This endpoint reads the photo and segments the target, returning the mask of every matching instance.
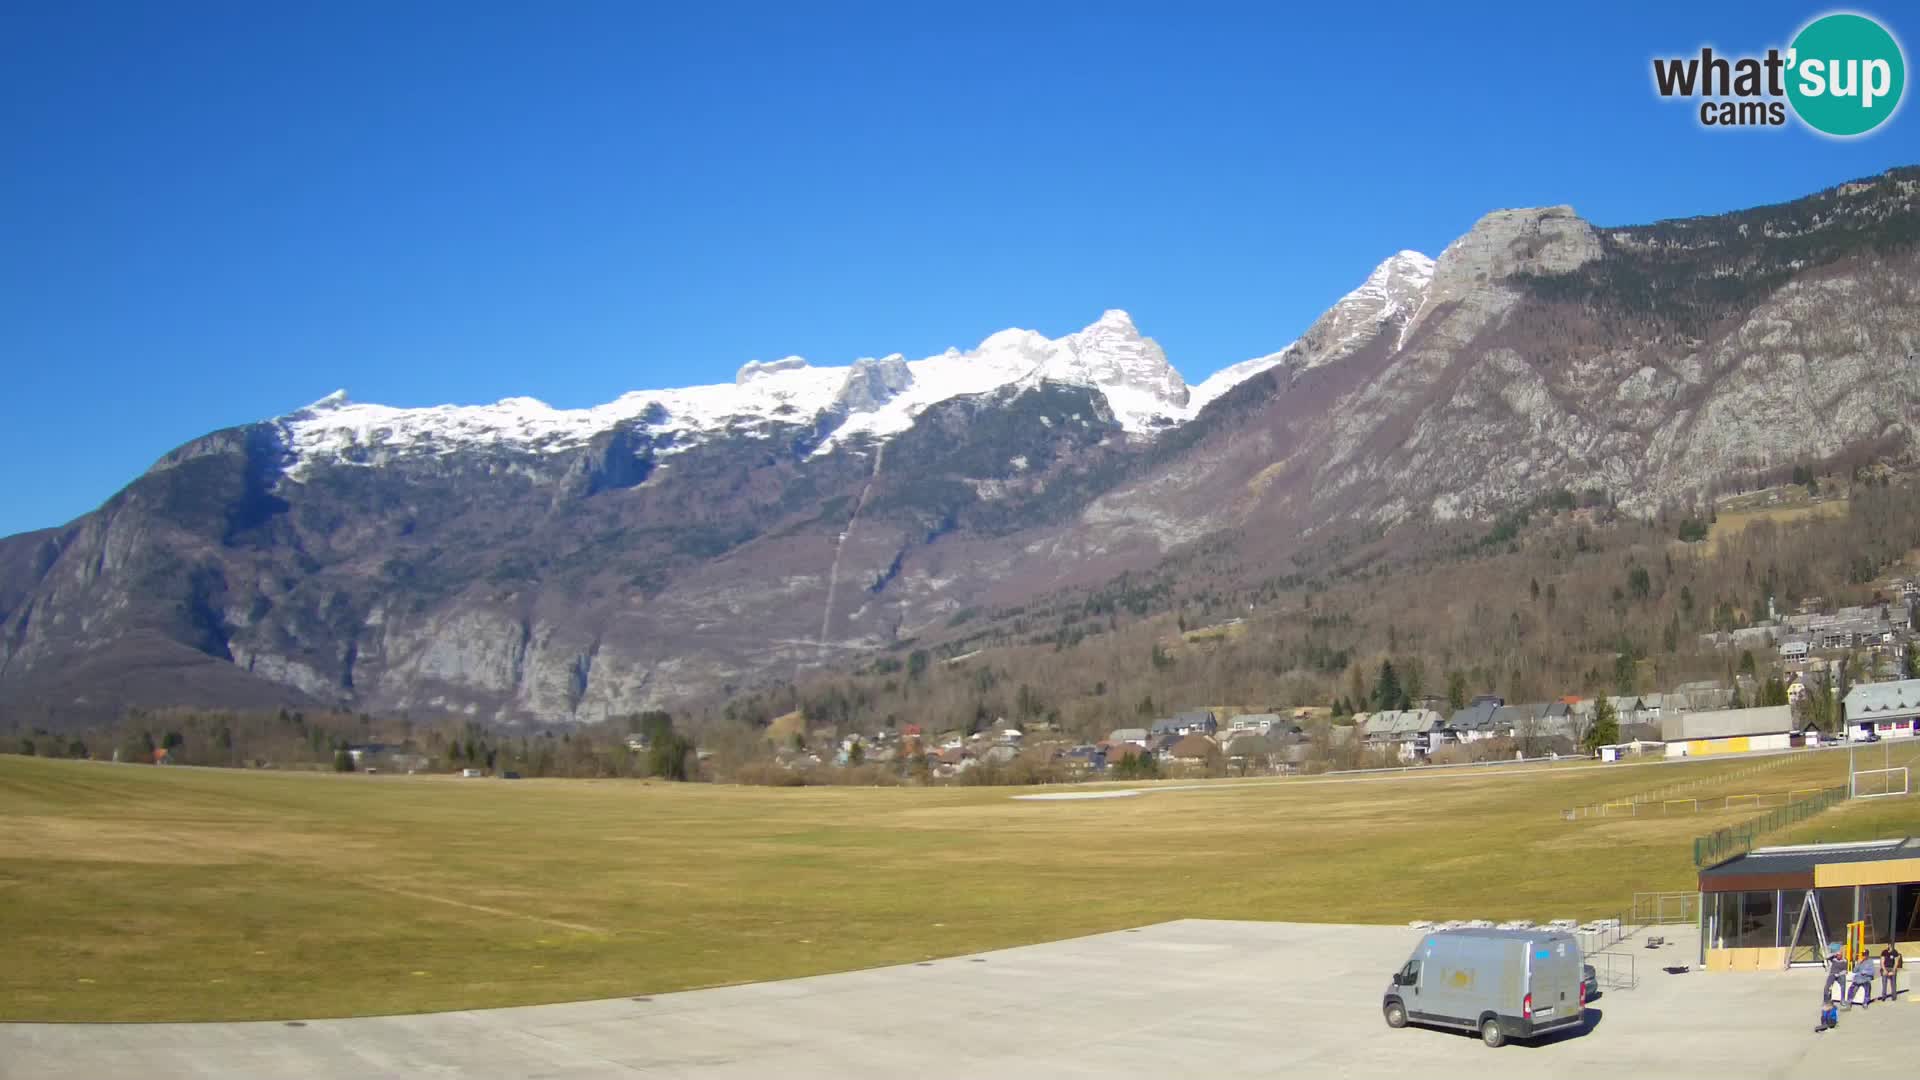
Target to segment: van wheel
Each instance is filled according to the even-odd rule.
[[[1487,1046],[1497,1048],[1503,1046],[1507,1040],[1496,1018],[1490,1017],[1482,1022],[1480,1035]]]
[[[1390,1028],[1399,1029],[1407,1026],[1408,1020],[1404,1005],[1400,1002],[1395,1001],[1387,1004],[1384,1010],[1385,1021]]]

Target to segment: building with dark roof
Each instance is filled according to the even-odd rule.
[[[1920,948],[1920,839],[1907,838],[1866,842],[1757,848],[1699,871],[1702,964],[1711,970],[1779,970],[1792,965],[1816,965],[1846,940],[1849,923],[1865,923],[1866,943],[1873,952],[1891,940],[1905,953]]]

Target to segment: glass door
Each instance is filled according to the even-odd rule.
[[[1820,908],[1813,893],[1808,890],[1785,890],[1782,894],[1782,912],[1794,911],[1791,923],[1782,923],[1787,929],[1783,944],[1788,950],[1788,966],[1824,965],[1828,952],[1828,941]]]

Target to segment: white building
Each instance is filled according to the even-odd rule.
[[[1791,707],[1783,705],[1756,708],[1696,711],[1669,714],[1661,723],[1667,758],[1692,757],[1791,748],[1794,723]]]
[[[1863,684],[1853,687],[1842,701],[1846,726],[1845,737],[1848,741],[1862,741],[1875,734],[1882,738],[1913,737],[1920,726],[1920,679],[1907,679],[1890,682]]]

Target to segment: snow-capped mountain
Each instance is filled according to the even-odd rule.
[[[1142,334],[1126,311],[1108,310],[1086,328],[1055,339],[1025,328],[993,333],[972,350],[953,349],[914,361],[898,355],[860,359],[848,366],[816,366],[799,356],[742,365],[732,383],[630,392],[600,406],[559,409],[531,397],[514,397],[491,404],[409,408],[354,402],[342,390],[276,420],[292,459],[287,472],[298,480],[318,459],[373,465],[403,454],[450,452],[476,444],[509,444],[534,452],[556,453],[579,449],[596,435],[624,423],[640,424],[655,438],[658,454],[671,455],[714,437],[765,434],[782,425],[813,425],[820,436],[814,454],[825,454],[852,437],[885,439],[908,429],[927,407],[953,398],[1052,382],[1099,390],[1123,432],[1147,436],[1185,422],[1232,386],[1291,357],[1301,363],[1302,341],[1331,343],[1311,351],[1313,365],[1338,358],[1340,346],[1418,306],[1435,264],[1423,254],[1403,250],[1376,267],[1363,284],[1339,300],[1304,337],[1284,350],[1229,366],[1191,389],[1155,340]]]
[[[1250,377],[1285,363],[1300,372],[1338,360],[1371,337],[1376,330],[1395,319],[1403,319],[1403,326],[1410,326],[1421,309],[1434,274],[1435,261],[1419,252],[1404,249],[1380,264],[1360,286],[1343,296],[1297,341],[1281,350],[1225,367],[1193,388],[1188,406],[1194,412]]]
[[[1195,543],[1208,542],[1208,588],[1272,568],[1313,544],[1424,523],[1484,521],[1545,490],[1605,490],[1633,514],[1709,498],[1718,485],[1805,462],[1911,461],[1920,440],[1920,314],[1911,282],[1920,279],[1920,169],[1902,169],[1785,204],[1705,218],[1598,229],[1563,207],[1494,211],[1432,260],[1408,251],[1387,259],[1286,348],[1227,368],[1189,388],[1160,347],[1117,311],[1061,338],[1008,329],[967,350],[818,367],[796,357],[747,364],[725,385],[634,392],[590,409],[556,409],[532,399],[418,409],[355,404],[338,394],[275,420],[217,431],[174,450],[95,511],[62,528],[0,539],[0,705],[24,701],[45,715],[146,705],[318,702],[379,712],[587,723],[869,659],[885,648],[928,648],[972,631],[975,614],[1151,569],[1178,590]],[[1071,642],[1084,627],[1015,624],[1022,640]]]
[[[533,398],[517,397],[486,405],[403,408],[354,402],[342,390],[278,420],[295,460],[288,471],[297,477],[313,460],[324,458],[374,465],[397,453],[449,452],[476,443],[514,443],[534,451],[557,452],[577,449],[597,434],[625,421],[643,424],[669,455],[718,435],[749,435],[783,424],[817,423],[824,436],[816,452],[824,453],[851,436],[886,437],[904,431],[927,406],[952,398],[1049,381],[1100,390],[1124,431],[1146,435],[1191,417],[1189,389],[1156,342],[1140,333],[1126,311],[1110,310],[1085,329],[1052,340],[1032,330],[1010,329],[993,334],[970,351],[952,350],[910,362],[897,354],[841,366],[815,366],[798,356],[743,365],[732,383],[630,392],[608,403],[584,409],[559,409]]]

